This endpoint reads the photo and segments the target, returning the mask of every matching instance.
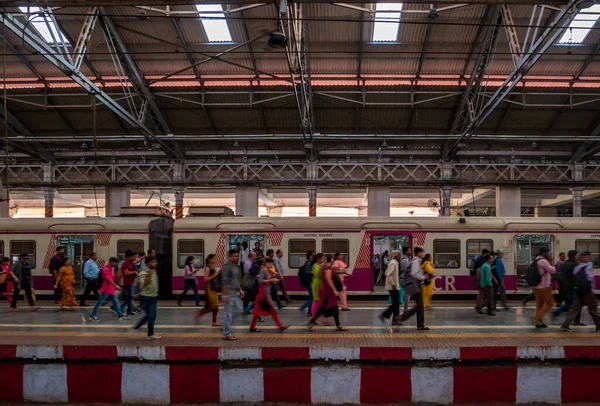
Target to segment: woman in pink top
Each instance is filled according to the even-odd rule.
[[[99,320],[96,316],[97,311],[107,298],[110,298],[117,313],[120,321],[129,318],[123,316],[122,310],[115,294],[116,290],[121,290],[121,287],[114,282],[114,271],[119,261],[113,257],[109,259],[109,264],[102,269],[101,274],[101,285],[98,290],[100,294],[95,306],[88,320],[91,322],[98,322]]]
[[[342,310],[343,311],[351,311],[347,306],[347,288],[343,283],[344,277],[349,275],[346,270],[348,266],[345,264],[343,254],[337,252],[334,256],[334,261],[332,265],[332,269],[335,273],[334,278],[339,278],[343,286],[343,291],[339,293],[339,298]]]
[[[543,323],[543,318],[546,313],[552,309],[553,305],[553,291],[551,286],[552,282],[551,275],[555,273],[556,271],[555,267],[550,264],[551,259],[550,250],[546,247],[541,247],[536,259],[538,270],[542,276],[540,284],[532,288],[536,299],[536,312],[532,319],[535,324],[536,328],[544,328],[549,327]]]

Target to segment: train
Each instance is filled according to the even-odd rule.
[[[350,295],[376,295],[385,293],[374,262],[375,256],[394,250],[419,246],[432,255],[435,272],[433,280],[435,292],[447,295],[471,294],[476,292],[474,279],[469,272],[472,261],[485,249],[503,251],[507,272],[505,283],[508,292],[516,294],[530,291],[523,274],[541,246],[549,247],[556,259],[559,253],[573,249],[592,252],[595,270],[600,268],[600,220],[592,218],[539,218],[451,217],[424,218],[402,217],[302,218],[242,217],[229,215],[207,217],[190,215],[174,221],[169,211],[146,208],[124,208],[119,217],[93,218],[0,219],[0,255],[16,260],[21,253],[28,253],[33,263],[33,285],[39,295],[51,294],[53,281],[48,267],[58,245],[65,246],[74,263],[77,294],[83,291],[82,264],[92,252],[97,252],[100,266],[112,256],[122,258],[128,249],[140,252],[153,248],[158,252],[161,297],[169,297],[182,291],[184,284],[184,261],[190,255],[200,267],[209,253],[215,254],[217,267],[224,265],[229,249],[239,249],[242,259],[252,250],[282,249],[287,290],[294,294],[305,294],[298,281],[297,271],[304,262],[307,250],[326,254],[343,253],[350,275],[344,279]],[[595,287],[600,290],[600,276],[596,275]],[[205,286],[200,275],[199,287]]]

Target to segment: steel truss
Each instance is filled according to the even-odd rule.
[[[4,24],[7,29],[23,39],[25,43],[41,54],[45,58],[73,80],[75,82],[114,112],[122,119],[129,124],[140,131],[148,140],[160,144],[167,155],[174,158],[181,157],[180,153],[172,148],[169,144],[156,138],[155,133],[149,129],[136,117],[108,95],[99,87],[76,67],[73,59],[64,46],[51,47],[37,32],[26,26],[14,16],[9,13],[0,13],[0,22]],[[50,29],[51,24],[55,25],[57,32],[61,32],[53,15],[51,9],[48,7],[44,9],[44,18]],[[59,44],[62,42],[54,40]]]
[[[533,6],[530,25],[521,47],[515,30],[511,27],[512,17],[507,6],[500,7],[501,17],[499,21],[504,20],[511,51],[517,52],[522,48],[522,53],[512,58],[515,65],[513,70],[484,105],[474,110],[470,110],[469,119],[466,125],[462,125],[461,137],[449,146],[442,154],[442,159],[446,160],[452,158],[460,148],[466,142],[476,133],[478,129],[521,80],[546,51],[549,47],[555,44],[576,15],[574,6],[581,0],[571,0],[562,7],[545,30],[538,36],[539,27],[544,13],[545,6]],[[485,73],[485,64],[483,69],[476,65],[472,78]],[[532,33],[532,24],[537,17],[537,23]],[[474,96],[468,96],[467,100],[478,97],[476,91]],[[494,34],[489,34],[488,38],[494,38]]]
[[[321,160],[317,163],[299,161],[275,162],[188,162],[172,164],[164,162],[150,163],[119,163],[36,165],[10,165],[8,177],[14,187],[49,187],[74,188],[88,186],[129,186],[133,184],[146,187],[253,185],[267,186],[330,185],[395,185],[475,185],[480,186],[515,185],[548,187],[597,185],[600,180],[600,165],[596,164],[540,163],[471,163],[411,162],[400,163],[380,162],[341,162]],[[4,180],[6,168],[0,168],[0,178]]]

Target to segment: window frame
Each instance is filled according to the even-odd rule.
[[[288,250],[287,254],[288,260],[288,268],[292,269],[296,268],[292,266],[290,262],[292,254],[291,245],[292,242],[297,241],[309,241],[313,242],[314,246],[313,252],[317,251],[316,250],[317,242],[316,244],[316,239],[306,238],[294,238],[288,240]],[[306,252],[304,252],[302,257],[306,258]],[[297,255],[296,253],[293,254]]]
[[[38,264],[37,263],[38,258],[37,257],[37,242],[34,240],[26,240],[20,239],[22,240],[10,240],[10,251],[11,251],[9,256],[11,260],[11,264],[12,263],[13,251],[12,253],[13,249],[12,244],[16,242],[22,243],[23,242],[33,242],[33,254],[28,253],[28,254],[31,258],[32,254],[34,258],[32,269],[36,269]],[[23,253],[19,253],[20,256]]]
[[[461,240],[459,239],[438,238],[433,240],[432,251],[432,260],[435,268],[444,269],[460,269],[462,261],[461,244]],[[458,256],[458,263],[456,267],[438,266],[436,260],[436,242],[443,241],[458,242],[458,248],[457,252]],[[450,253],[444,253],[447,254],[452,254]]]
[[[345,238],[326,238],[321,241],[321,253],[323,253],[323,255],[327,255],[328,253],[325,252],[324,247],[324,243],[328,241],[345,241],[347,245],[347,251],[349,252],[339,252],[346,255],[345,258],[346,264],[349,265],[350,259],[350,244],[349,239]],[[332,256],[336,253],[335,252],[331,253],[330,253]]]
[[[588,239],[578,239],[576,240],[575,241],[575,250],[577,250],[581,255],[582,250],[579,250],[577,247],[578,243],[583,242],[587,243],[591,242],[598,243],[600,249],[600,240]],[[591,255],[592,253],[592,258],[594,258],[595,254],[594,252],[590,251]],[[594,266],[592,267],[595,269],[596,269],[600,268],[600,267]],[[600,256],[600,250],[598,253],[597,251],[598,256]]]
[[[469,259],[469,254],[468,249],[469,243],[474,241],[481,242],[491,242],[491,247],[490,251],[494,253],[494,240],[492,239],[487,239],[483,238],[481,239],[475,238],[471,238],[473,239],[468,239],[467,238],[465,247],[466,261],[466,266],[470,268]],[[477,254],[477,256],[481,255],[481,253],[482,249],[481,248]]]
[[[178,269],[185,269],[185,264],[184,266],[180,266],[179,262],[179,258],[181,254],[179,243],[183,241],[200,241],[202,244],[202,252],[200,253],[184,253],[184,255],[199,254],[201,254],[202,258],[202,266],[204,269],[204,262],[206,257],[205,254],[205,241],[202,239],[184,238],[186,239],[178,239],[177,241],[176,254],[176,260],[177,264],[176,265]]]
[[[137,253],[142,252],[146,252],[145,249],[144,239],[118,239],[117,242],[117,259],[120,261],[125,259],[125,253],[126,251],[122,253],[123,257],[120,256],[119,248],[119,244],[123,241],[140,242],[142,243],[142,250],[140,251],[135,252]]]

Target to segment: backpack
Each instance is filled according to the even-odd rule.
[[[308,261],[299,269],[298,274],[298,276],[300,284],[302,287],[306,288],[310,287],[311,283],[312,276],[311,265],[309,261]]]
[[[586,270],[587,264],[581,264],[575,268],[574,272],[577,271],[573,276],[573,280],[572,280],[574,292],[580,296],[584,296],[592,292],[593,288],[592,289],[592,284],[587,277]]]
[[[219,272],[216,277],[211,280],[210,282],[210,286],[211,290],[216,291],[214,292],[220,293],[222,290],[222,284],[221,273]]]
[[[528,267],[525,272],[525,278],[529,286],[532,287],[538,286],[541,282],[544,274],[540,274],[538,264],[539,259],[536,258]]]
[[[255,277],[260,273],[261,265],[261,261],[257,260],[254,260],[252,264],[250,269],[249,270],[249,274],[254,277]]]
[[[472,263],[469,273],[470,271],[470,276],[477,276],[477,272],[479,269],[483,264],[484,260],[485,260],[483,256],[481,255],[472,261]]]

